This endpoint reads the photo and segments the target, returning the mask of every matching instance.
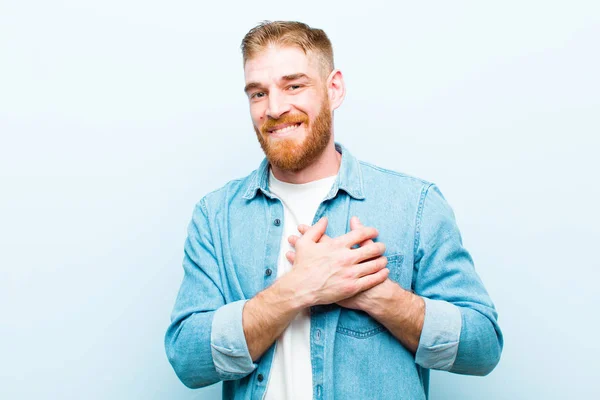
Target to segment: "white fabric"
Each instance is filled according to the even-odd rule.
[[[296,317],[277,340],[273,362],[268,380],[265,400],[308,400],[313,398],[312,372],[310,350],[310,315],[307,308]],[[294,184],[278,181],[270,171],[269,182],[269,190],[281,200],[284,208],[283,229],[278,265],[277,278],[279,278],[290,270],[292,266],[285,256],[286,252],[294,249],[289,243],[287,239],[290,235],[300,235],[297,229],[298,224],[312,225],[313,219],[320,204],[328,193],[334,183],[336,175],[304,184]]]

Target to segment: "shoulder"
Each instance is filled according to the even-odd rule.
[[[361,167],[361,171],[365,185],[370,186],[375,185],[384,187],[388,190],[392,189],[397,189],[410,192],[420,193],[426,193],[429,188],[434,185],[433,183],[424,179],[412,175],[397,171],[380,167],[371,163],[361,160],[359,163]]]
[[[200,210],[207,215],[218,211],[221,206],[232,202],[241,200],[251,183],[255,179],[256,169],[246,176],[230,180],[221,186],[206,193],[196,204],[195,211]]]

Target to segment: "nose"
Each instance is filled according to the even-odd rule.
[[[273,119],[278,119],[285,113],[290,111],[290,104],[285,100],[285,96],[280,95],[276,93],[270,93],[268,101],[268,108],[266,111],[267,116]]]

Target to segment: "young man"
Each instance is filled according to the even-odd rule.
[[[296,22],[266,22],[249,31],[242,43],[246,87],[254,129],[266,157],[258,168],[245,178],[233,181],[202,198],[195,208],[185,245],[184,277],[165,338],[166,353],[181,382],[194,389],[223,381],[224,399],[427,399],[430,368],[464,374],[486,375],[498,364],[503,344],[495,308],[475,271],[470,255],[463,246],[453,213],[435,184],[356,160],[341,144],[334,142],[333,111],[340,106],[346,93],[342,73],[334,68],[332,47],[324,31]]]

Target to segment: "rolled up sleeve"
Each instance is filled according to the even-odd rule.
[[[213,360],[216,370],[222,380],[238,379],[249,374],[258,366],[253,362],[249,352],[243,328],[242,319],[243,308],[247,300],[242,300],[227,304],[221,307],[216,311],[212,322],[211,341],[211,348]]]
[[[437,187],[431,183],[423,189],[417,219],[415,241],[415,273],[413,277],[413,287],[415,292],[425,300],[425,319],[415,358],[416,363],[424,368],[444,370],[457,373],[476,375],[484,375],[492,371],[499,361],[503,345],[502,333],[497,321],[497,312],[483,284],[475,270],[471,256],[463,246],[461,236],[452,210]]]
[[[452,367],[457,354],[462,322],[459,308],[450,303],[443,301],[424,298],[425,304],[425,316],[424,323],[418,348],[415,356],[417,364],[429,369],[448,370]]]
[[[242,312],[245,301],[227,302],[224,295],[219,270],[212,239],[205,199],[202,199],[195,208],[192,219],[188,227],[188,236],[185,243],[183,265],[184,275],[171,316],[171,322],[165,334],[165,348],[167,356],[176,374],[185,385],[191,388],[197,388],[207,386],[223,380],[241,379],[250,373],[255,367],[248,352],[242,325]]]

